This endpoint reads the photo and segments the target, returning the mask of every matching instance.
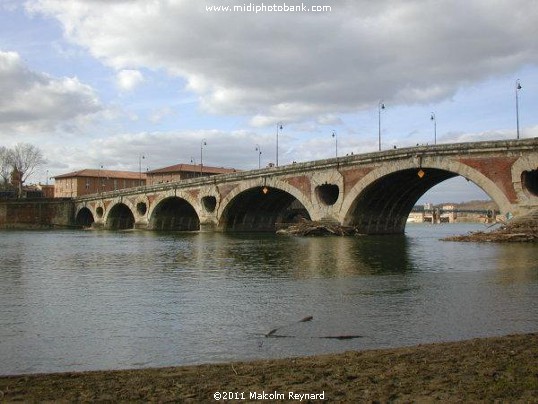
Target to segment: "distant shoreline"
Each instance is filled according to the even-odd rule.
[[[216,402],[214,397],[225,398],[224,392],[231,398],[263,402],[266,396],[253,394],[285,394],[282,402],[291,401],[289,393],[316,395],[332,402],[411,401],[459,401],[463,402],[496,401],[538,403],[538,333],[532,333],[445,343],[439,343],[392,349],[363,351],[306,357],[164,368],[5,376],[0,377],[0,402],[22,401],[155,401]]]

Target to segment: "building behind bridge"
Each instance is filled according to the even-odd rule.
[[[54,191],[54,198],[71,198],[89,194],[94,194],[103,192],[112,191],[145,185],[146,183],[146,174],[138,172],[95,169],[85,169],[53,177],[55,180]]]
[[[492,201],[470,201],[457,204],[447,204],[435,205],[428,203],[421,205],[416,205],[410,213],[407,219],[407,223],[445,223],[466,222],[493,223],[499,213],[499,209],[496,203]]]
[[[188,164],[178,164],[154,170],[152,170],[147,172],[147,185],[152,185],[157,184],[174,182],[182,180],[204,176],[209,176],[221,174],[225,174],[237,172],[238,170],[231,168],[213,167]]]
[[[226,168],[185,164],[179,164],[149,171],[144,173],[140,172],[107,170],[97,169],[85,169],[60,175],[55,177],[54,193],[54,197],[59,198],[72,198],[90,194],[95,194],[109,191],[113,191],[140,186],[174,182],[197,177],[231,173],[239,171],[231,168]]]

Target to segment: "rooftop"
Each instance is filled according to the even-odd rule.
[[[122,171],[91,169],[85,169],[76,171],[53,177],[56,179],[70,178],[79,177],[92,177],[109,178],[132,179],[146,179],[146,174],[137,172],[127,171]]]
[[[228,168],[207,166],[204,165],[201,170],[200,165],[184,164],[178,164],[176,165],[170,166],[153,170],[147,172],[149,175],[156,174],[172,173],[183,172],[198,172],[202,171],[202,173],[221,174],[231,173],[240,171],[232,168]]]

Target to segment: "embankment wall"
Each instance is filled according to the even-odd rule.
[[[36,229],[62,227],[70,227],[74,225],[74,211],[75,207],[72,199],[61,199],[57,198],[45,199],[39,199],[0,200],[0,229]]]

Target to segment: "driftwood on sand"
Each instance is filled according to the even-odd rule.
[[[483,242],[538,242],[538,211],[535,211],[527,215],[521,217],[503,225],[501,228],[492,231],[478,232],[474,232],[464,235],[448,237],[443,239],[445,241]]]

